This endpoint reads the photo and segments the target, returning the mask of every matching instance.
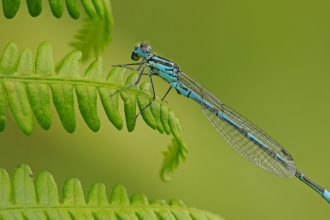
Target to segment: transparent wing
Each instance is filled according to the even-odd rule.
[[[199,102],[205,115],[216,130],[226,141],[232,147],[241,155],[256,165],[267,171],[282,177],[294,177],[296,169],[294,160],[288,152],[278,143],[255,125],[229,107],[224,104],[211,93],[201,85],[181,71],[180,76],[180,83],[202,98]],[[272,151],[284,159],[285,167],[280,161],[276,160],[253,140],[242,133],[243,130],[251,134],[255,137]],[[244,128],[241,131],[231,123],[217,116],[215,112],[221,112],[237,125]],[[215,108],[211,109],[206,105],[210,104]]]

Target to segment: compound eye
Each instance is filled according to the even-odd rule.
[[[133,61],[137,61],[141,58],[140,57],[136,52],[133,52],[131,56],[131,58]]]

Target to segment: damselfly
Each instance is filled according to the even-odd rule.
[[[153,95],[153,99],[145,108],[141,110],[137,117],[154,101],[156,97],[152,77],[155,75],[160,77],[170,84],[170,88],[166,93],[163,100],[171,88],[175,88],[178,93],[191,99],[199,103],[207,118],[216,130],[226,141],[230,145],[240,154],[248,160],[261,168],[279,176],[289,178],[295,176],[313,189],[318,193],[326,200],[330,203],[330,192],[320,186],[296,169],[295,163],[291,155],[278,143],[268,135],[248,120],[226,105],[200,84],[183,72],[178,65],[171,61],[151,53],[151,48],[148,44],[141,42],[132,51],[131,59],[135,61],[142,59],[141,63],[121,64],[117,66],[140,72],[136,82],[132,85],[121,89],[116,92],[119,92],[133,87],[138,84],[142,76],[146,67],[149,67],[148,75],[151,83]],[[130,66],[137,66],[137,68],[133,68]]]

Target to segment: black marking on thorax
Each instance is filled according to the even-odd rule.
[[[162,57],[160,57],[155,55],[151,57],[150,58],[148,61],[155,62],[153,63],[160,64],[166,66],[170,68],[169,70],[171,70],[175,68],[179,69],[179,66],[173,62],[169,60]]]

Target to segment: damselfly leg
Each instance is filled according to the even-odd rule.
[[[153,82],[152,77],[150,74],[148,74],[150,82],[152,89],[152,93],[153,97],[151,101],[136,115],[134,124],[135,124],[137,119],[139,115],[141,115],[143,111],[144,111],[149,107],[150,107],[151,104],[155,101],[156,95]]]
[[[173,87],[171,85],[170,87],[165,94],[161,100],[164,101],[165,98]],[[165,100],[165,102],[166,102],[166,101]]]
[[[113,67],[120,67],[135,71],[139,71],[141,68],[145,63],[146,62],[143,62],[139,63],[135,63],[125,64],[121,64],[113,65]],[[128,66],[136,66],[139,65],[137,68],[132,68]]]
[[[139,74],[137,81],[133,84],[129,86],[122,88],[116,91],[112,94],[109,96],[111,97],[119,92],[129,89],[133,87],[137,86],[142,76],[143,74],[144,76],[144,72],[145,66],[143,66],[141,72]],[[127,64],[121,65],[120,63],[120,65],[115,65],[118,67],[126,68],[128,69],[132,69],[124,66],[125,65],[129,65]],[[140,69],[141,65],[138,68],[138,69],[134,69],[136,72],[137,70]]]

